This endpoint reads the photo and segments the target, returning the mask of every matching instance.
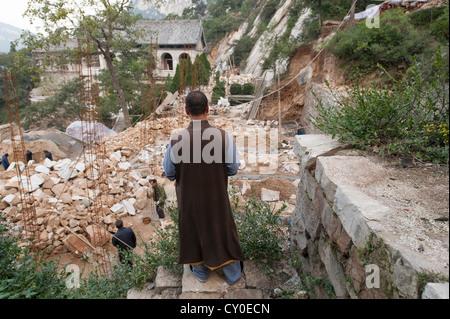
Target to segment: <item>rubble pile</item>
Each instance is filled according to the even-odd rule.
[[[90,250],[89,242],[93,246],[100,244],[93,242],[93,229],[100,227],[111,233],[116,231],[114,224],[116,220],[128,215],[133,215],[145,212],[152,206],[152,191],[148,179],[162,176],[162,160],[171,131],[170,127],[176,124],[176,119],[158,119],[150,123],[148,133],[149,145],[142,150],[139,149],[140,125],[105,140],[105,147],[98,150],[105,151],[92,156],[80,154],[76,161],[67,158],[54,161],[47,159],[39,163],[32,161],[28,162],[30,181],[28,185],[25,175],[25,163],[13,161],[7,171],[0,173],[0,210],[19,227],[23,227],[18,177],[16,175],[16,165],[18,165],[25,183],[24,189],[32,193],[35,200],[37,223],[39,227],[39,248],[52,246],[56,253],[71,250],[77,257],[81,257],[86,250]],[[94,196],[92,188],[94,182],[98,183],[102,191],[101,200],[102,205],[100,223],[95,223],[94,213],[89,211]],[[105,164],[106,176],[93,175],[90,170],[101,171],[97,166],[100,162]],[[105,236],[106,240],[102,244],[109,242],[109,238]]]
[[[70,250],[76,257],[81,257],[96,247],[105,245],[116,230],[114,222],[126,216],[150,216],[154,207],[152,190],[148,180],[155,177],[166,189],[169,202],[175,199],[174,185],[164,175],[162,164],[170,137],[180,126],[178,116],[151,120],[139,123],[134,127],[111,137],[105,137],[103,145],[92,155],[82,153],[75,159],[64,158],[53,161],[46,159],[40,162],[31,161],[27,163],[30,178],[29,187],[25,175],[25,163],[13,161],[7,171],[0,172],[0,211],[13,220],[19,228],[23,226],[18,178],[14,167],[18,164],[27,191],[31,192],[35,200],[37,223],[39,227],[39,248],[52,247],[54,253],[64,253]],[[263,151],[251,148],[246,140],[245,145],[237,144],[241,165],[240,174],[263,174],[262,168],[274,168],[272,174],[291,174],[299,171],[290,141],[282,141],[280,151],[272,155],[265,151],[270,147],[269,134],[266,134],[266,143]],[[275,121],[249,121],[211,116],[209,121],[213,126],[226,130],[236,141],[241,137],[247,138],[258,132],[268,132],[278,126]],[[96,217],[90,207],[96,197],[96,190],[101,191],[101,210]],[[94,242],[93,233],[100,230],[107,233],[102,242]],[[258,182],[244,179],[245,186],[249,189]],[[252,153],[256,157],[256,161],[248,163]],[[186,117],[181,127],[187,127],[189,122]],[[144,132],[146,144],[141,147]],[[282,201],[278,197],[270,201]],[[270,188],[269,184],[260,187]],[[275,184],[272,189],[278,192]],[[99,165],[104,165],[103,171]]]

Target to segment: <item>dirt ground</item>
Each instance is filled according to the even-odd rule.
[[[133,251],[138,254],[143,254],[143,250],[139,248],[140,244],[150,242],[155,230],[160,226],[160,222],[152,219],[151,223],[145,224],[142,220],[144,216],[139,214],[134,216],[127,216],[122,218],[125,227],[131,227],[135,233],[137,238],[137,248]],[[54,254],[49,257],[50,260],[55,260],[61,269],[70,264],[74,264],[78,266],[82,272],[82,277],[88,275],[94,268],[91,260],[87,261],[84,260],[75,256],[69,251],[64,253]],[[110,255],[111,263],[113,264],[118,262],[118,257],[117,250],[110,241],[109,243],[102,247],[107,250]]]

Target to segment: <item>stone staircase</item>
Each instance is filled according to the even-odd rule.
[[[158,268],[157,275],[154,283],[146,283],[141,291],[136,288],[132,289],[128,292],[127,299],[268,299],[272,297],[274,292],[284,290],[300,282],[300,279],[294,269],[286,262],[280,262],[281,267],[276,267],[277,273],[273,273],[270,280],[252,261],[244,261],[244,273],[240,280],[231,287],[226,283],[223,271],[219,270],[212,271],[208,280],[206,283],[200,283],[185,264],[182,276],[176,276],[170,271],[163,267]]]

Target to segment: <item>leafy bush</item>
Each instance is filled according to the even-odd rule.
[[[212,97],[211,98],[211,102],[213,105],[217,104],[218,101],[220,97],[224,97],[226,92],[225,86],[225,82],[217,80],[219,79],[217,77],[216,79],[216,84],[214,88],[213,89]]]
[[[230,85],[230,94],[235,95],[241,95],[242,93],[242,87],[241,85],[237,83],[234,83]]]
[[[285,205],[277,211],[273,210],[268,203],[254,197],[241,203],[237,195],[237,191],[234,187],[231,192],[231,202],[240,240],[240,245],[245,257],[256,262],[269,264],[272,262],[280,260],[283,258],[282,246],[286,239],[281,230],[281,225],[280,216],[286,207]]]
[[[409,154],[423,160],[444,163],[448,163],[449,92],[448,94],[449,72],[445,65],[444,58],[439,49],[434,59],[434,78],[425,82],[423,74],[419,72],[419,66],[416,62],[409,71],[398,80],[390,77],[390,84],[378,85],[373,82],[368,88],[362,88],[357,80],[352,90],[348,90],[346,96],[338,96],[334,94],[336,104],[325,106],[320,99],[318,109],[319,115],[312,120],[314,125],[323,131],[337,137],[342,141],[347,142],[364,149],[373,146],[379,147],[382,154],[404,155]]]
[[[431,30],[434,36],[442,42],[446,42],[448,45],[449,37],[449,7],[447,6],[444,11],[444,14],[443,14],[431,24]]]
[[[338,32],[329,45],[329,48],[333,54],[342,59],[342,64],[348,63],[353,70],[358,69],[365,71],[370,71],[375,69],[378,63],[386,67],[397,66],[403,64],[410,65],[413,61],[413,56],[422,53],[429,45],[431,40],[428,33],[417,29],[411,24],[409,17],[400,10],[395,10],[386,12],[380,16],[380,28],[368,28],[365,22],[358,23],[340,32]]]
[[[0,299],[20,299],[24,298],[31,299],[53,298],[66,295],[66,290],[63,278],[63,274],[57,271],[57,265],[52,261],[44,261],[44,252],[39,251],[35,253],[31,251],[29,245],[24,245],[11,231],[14,227],[4,219],[2,214],[0,214]]]
[[[244,83],[242,93],[244,95],[254,95],[255,93],[255,87],[253,83]]]
[[[245,35],[240,39],[236,41],[233,43],[234,51],[234,62],[236,66],[241,66],[239,67],[244,68],[246,63],[246,59],[247,59],[252,49],[257,41],[256,37],[253,38]]]

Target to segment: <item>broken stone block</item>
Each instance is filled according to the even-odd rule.
[[[118,166],[120,170],[124,170],[124,171],[128,170],[131,166],[132,165],[128,162],[121,162],[123,163],[119,163]]]
[[[155,281],[155,289],[157,294],[161,294],[164,290],[174,288],[180,288],[181,286],[181,278],[177,276],[174,275],[171,271],[166,268],[162,266],[161,266],[157,268],[157,273]]]
[[[66,193],[64,193],[60,196],[60,200],[64,203],[67,204],[71,204],[73,202],[72,197],[72,196],[65,192]]]
[[[424,291],[422,295],[422,299],[449,299],[449,284],[448,282],[446,283],[428,283],[425,287]]]
[[[119,203],[118,203],[114,205],[110,208],[113,213],[117,214],[123,212],[125,208],[123,204]]]
[[[261,188],[261,199],[264,201],[268,201],[272,202],[275,201],[279,201],[280,196],[280,192],[278,191],[270,190],[263,188]]]
[[[20,200],[17,196],[13,194],[10,194],[6,196],[1,200],[11,206],[12,205],[17,205],[20,201]]]
[[[129,200],[123,200],[122,203],[126,212],[131,215],[134,216],[136,213],[136,211],[134,207],[132,202]]]
[[[110,233],[106,230],[96,225],[88,225],[90,226],[86,227],[86,231],[90,240],[90,243],[95,247],[101,247],[107,243],[111,238],[111,237]]]
[[[42,173],[48,175],[50,174],[50,172],[49,168],[43,165],[39,165],[35,167],[35,171],[39,173]]]
[[[77,257],[81,258],[86,253],[92,252],[92,248],[87,244],[89,242],[85,236],[81,235],[76,236],[75,234],[69,234],[63,241],[64,246],[70,251]]]

